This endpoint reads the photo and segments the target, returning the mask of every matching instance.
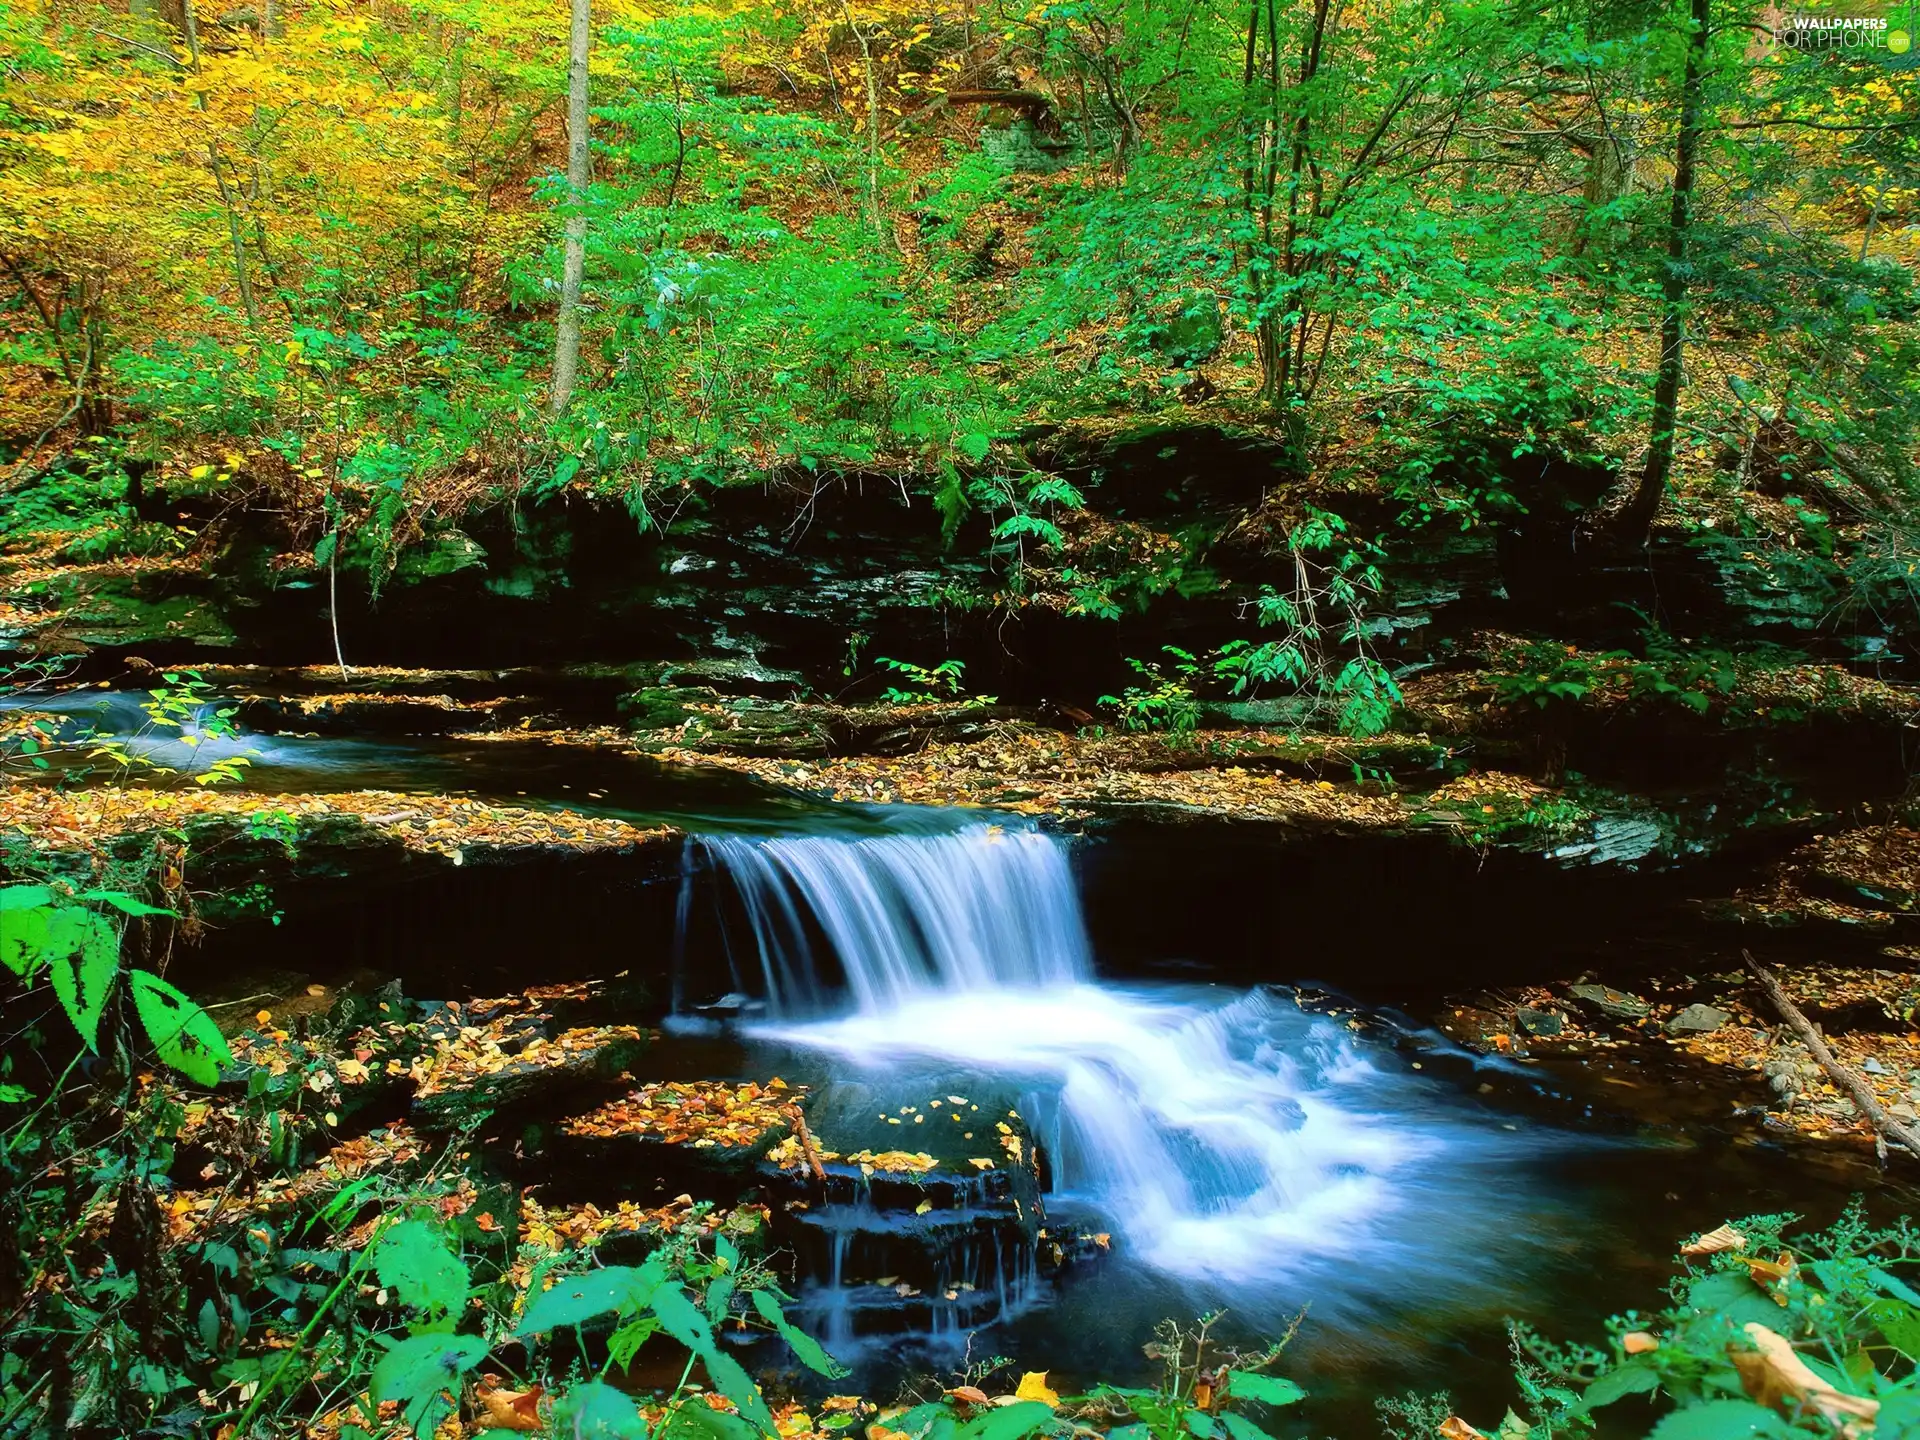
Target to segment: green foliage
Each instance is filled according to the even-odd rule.
[[[201,1084],[212,1085],[233,1057],[208,1014],[170,984],[143,969],[122,970],[120,932],[101,911],[103,907],[131,916],[171,916],[173,912],[148,905],[131,895],[97,889],[62,895],[44,884],[0,888],[0,913],[6,916],[0,931],[0,961],[21,980],[31,982],[43,971],[74,1030],[90,1050],[98,1050],[101,1018],[124,978],[142,1026],[161,1060]]]
[[[1734,693],[1741,674],[1741,661],[1730,651],[1716,647],[1683,644],[1654,629],[1644,633],[1642,657],[1623,650],[1594,653],[1546,642],[1534,642],[1505,663],[1512,667],[1490,675],[1497,700],[1508,705],[1530,704],[1538,708],[1582,702],[1594,696],[1634,703],[1645,702],[1674,703],[1703,715],[1720,699]]]
[[[1123,728],[1132,731],[1166,730],[1176,734],[1190,733],[1198,727],[1200,710],[1192,682],[1202,674],[1201,662],[1190,652],[1175,646],[1163,646],[1163,650],[1170,658],[1166,664],[1129,657],[1128,666],[1147,683],[1126,688],[1120,696],[1103,695],[1098,703],[1115,710]]]
[[[209,1015],[169,982],[145,970],[133,968],[127,974],[137,1014],[161,1061],[182,1073],[198,1084],[210,1087],[218,1083],[223,1067],[233,1062],[226,1041]]]
[[[1167,1320],[1156,1327],[1155,1340],[1146,1347],[1147,1355],[1162,1362],[1163,1376],[1153,1388],[1096,1387],[1090,1399],[1131,1412],[1137,1421],[1111,1431],[1114,1440],[1271,1440],[1269,1432],[1244,1411],[1251,1406],[1259,1413],[1292,1405],[1306,1398],[1306,1392],[1292,1381],[1265,1373],[1280,1357],[1300,1322],[1297,1317],[1282,1340],[1257,1352],[1245,1353],[1218,1345],[1211,1333],[1220,1316],[1217,1312],[1202,1316],[1189,1327]]]
[[[1799,1395],[1777,1378],[1762,1390],[1756,1377],[1766,1370],[1754,1327],[1790,1342],[1811,1374],[1840,1394],[1878,1401],[1880,1426],[1896,1434],[1920,1415],[1920,1384],[1914,1351],[1920,1336],[1920,1291],[1914,1290],[1920,1243],[1909,1221],[1872,1227],[1856,1203],[1828,1230],[1787,1239],[1794,1216],[1759,1216],[1735,1223],[1746,1244],[1692,1264],[1673,1287],[1673,1304],[1654,1315],[1628,1314],[1613,1320],[1607,1347],[1559,1346],[1516,1326],[1517,1379],[1538,1425],[1555,1434],[1590,1434],[1611,1421],[1601,1413],[1636,1396],[1657,1408],[1654,1436],[1829,1435],[1844,1414],[1824,1412],[1812,1391]],[[1778,1411],[1752,1402],[1756,1393],[1781,1397]],[[1628,1333],[1651,1338],[1629,1352],[1623,1340]]]
[[[955,700],[963,695],[964,662],[950,658],[930,667],[886,657],[877,657],[876,662],[881,668],[904,678],[907,686],[888,686],[882,698],[892,705],[913,705]],[[988,706],[995,703],[995,696],[978,696],[967,700],[970,705]]]
[[[178,742],[195,755],[206,742],[237,744],[240,733],[234,721],[239,707],[223,702],[213,685],[196,670],[164,671],[161,683],[148,690],[140,706],[147,723],[131,737],[103,736],[95,740],[89,755],[112,762],[122,770],[151,777],[179,775],[182,771],[148,753],[142,741]],[[204,786],[238,782],[251,761],[247,755],[229,754],[209,762],[190,772],[195,783]]]

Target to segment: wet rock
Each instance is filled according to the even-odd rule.
[[[1727,1024],[1732,1017],[1728,1012],[1700,1002],[1688,1006],[1669,1020],[1665,1027],[1668,1034],[1703,1034],[1718,1030]]]
[[[504,1034],[492,1046],[476,1033],[464,1032],[435,1056],[413,1101],[414,1116],[423,1126],[450,1131],[499,1111],[553,1107],[578,1090],[615,1079],[645,1051],[648,1036],[630,1025],[568,1030],[548,1041],[535,1024],[517,1034]]]
[[[1514,1023],[1518,1028],[1528,1034],[1538,1036],[1551,1036],[1561,1034],[1564,1028],[1564,1017],[1554,1012],[1524,1007],[1515,1010]]]
[[[1570,987],[1569,995],[1587,1008],[1610,1019],[1631,1021],[1647,1017],[1652,1012],[1649,1003],[1637,996],[1602,985],[1594,984],[1580,984]]]

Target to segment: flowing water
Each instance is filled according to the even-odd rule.
[[[1519,1128],[1331,1021],[1306,1014],[1278,989],[1105,983],[1096,976],[1068,856],[1059,842],[1036,831],[977,825],[935,836],[710,838],[706,848],[737,891],[745,932],[733,941],[737,981],[767,996],[769,1015],[752,1029],[760,1042],[818,1058],[832,1076],[866,1076],[875,1093],[957,1085],[1015,1096],[1048,1161],[1050,1218],[1111,1233],[1113,1252],[1096,1284],[1024,1285],[997,1319],[1016,1328],[1034,1300],[1056,1313],[1037,1343],[1059,1356],[1064,1324],[1133,1338],[1099,1363],[1126,1365],[1156,1318],[1228,1304],[1253,1327],[1273,1328],[1305,1302],[1344,1336],[1389,1334],[1407,1295],[1446,1294],[1449,1312],[1495,1318],[1513,1297],[1515,1275],[1536,1275],[1570,1244],[1576,1211],[1529,1178],[1529,1169],[1563,1149],[1618,1150],[1619,1143]],[[824,1284],[845,1282],[837,1262]]]
[[[1026,1096],[1060,1196],[1103,1214],[1140,1262],[1177,1274],[1227,1279],[1257,1273],[1269,1281],[1309,1260],[1371,1242],[1413,1189],[1410,1177],[1446,1163],[1483,1162],[1508,1146],[1492,1135],[1420,1125],[1399,1117],[1427,1108],[1413,1092],[1399,1098],[1334,1023],[1309,1018],[1271,991],[1121,987],[1096,981],[1071,870],[1060,844],[1042,833],[981,826],[938,837],[715,839],[710,848],[738,886],[751,925],[753,961],[781,1020],[759,1027],[761,1037],[825,1051],[866,1070],[960,1069],[998,1080]],[[846,1014],[799,1019],[821,1007],[833,966],[845,976]]]

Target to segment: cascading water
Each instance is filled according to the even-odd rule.
[[[805,923],[810,915],[838,959],[859,1013],[878,1015],[927,996],[1046,989],[1083,982],[1092,973],[1087,941],[1071,873],[1060,847],[1039,832],[982,827],[954,833],[845,840],[820,837],[774,839],[711,838],[705,844],[734,879],[751,924],[761,979],[775,1009],[789,1014],[817,1003],[824,987]]]
[[[1134,1254],[1160,1271],[1201,1278],[1276,1272],[1357,1243],[1418,1189],[1407,1181],[1435,1148],[1427,1128],[1392,1122],[1374,1109],[1381,1079],[1329,1021],[1311,1018],[1275,994],[1198,988],[1135,989],[1096,983],[1074,881],[1062,847],[1040,832],[981,826],[935,836],[722,838],[704,842],[737,889],[752,935],[751,962],[776,1018],[756,1033],[789,1045],[828,1052],[862,1070],[895,1074],[916,1064],[933,1076],[980,1075],[1014,1089],[1052,1164],[1054,1192],[1101,1213]],[[822,999],[832,991],[829,958],[844,976],[852,1013],[825,1013]]]

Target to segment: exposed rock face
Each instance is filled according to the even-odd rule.
[[[1083,490],[1087,511],[1058,517],[1086,550],[1063,563],[1133,572],[1118,622],[1018,598],[1008,544],[991,539],[991,517],[971,511],[953,534],[922,483],[875,477],[817,478],[700,492],[645,532],[626,511],[573,500],[474,513],[408,551],[373,585],[356,551],[340,571],[339,641],[349,663],[486,667],[593,662],[733,667],[728,691],[781,698],[753,675],[785,677],[835,697],[885,656],[927,665],[950,656],[965,661],[967,689],[1019,704],[1054,698],[1083,705],[1127,682],[1125,660],[1173,643],[1201,652],[1252,631],[1241,605],[1264,584],[1291,584],[1287,526],[1310,504],[1345,515],[1355,536],[1387,536],[1383,592],[1368,608],[1368,629],[1379,654],[1397,668],[1446,664],[1478,628],[1543,633],[1593,647],[1632,643],[1649,623],[1694,641],[1734,644],[1768,640],[1812,648],[1830,659],[1911,654],[1894,636],[1831,623],[1846,601],[1841,573],[1804,550],[1705,529],[1659,531],[1650,546],[1624,546],[1580,517],[1612,477],[1561,460],[1506,479],[1530,508],[1505,526],[1405,528],[1402,502],[1372,491],[1329,492],[1300,477],[1273,436],[1211,424],[1154,422],[1095,436],[1033,436],[1030,449]],[[80,566],[15,565],[0,583],[13,608],[0,619],[0,643],[171,661],[223,658],[292,665],[333,659],[328,576],[279,534],[219,528],[192,556]],[[1168,328],[1168,342],[1199,355],[1206,345],[1203,296]],[[685,673],[658,683],[703,686],[714,681]]]

